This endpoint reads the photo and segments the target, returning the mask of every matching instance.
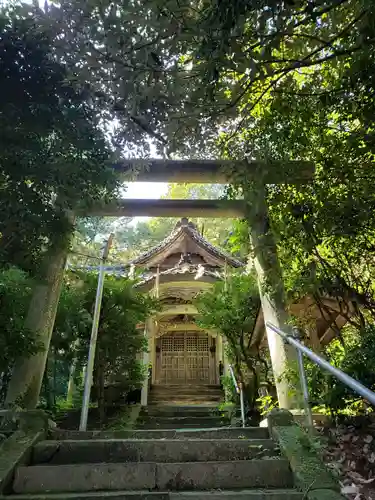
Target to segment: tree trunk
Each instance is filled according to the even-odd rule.
[[[41,351],[27,359],[19,358],[16,362],[9,385],[5,405],[10,406],[19,406],[26,409],[34,409],[38,402],[44,372],[60,294],[67,255],[67,245],[50,252],[46,259],[46,270],[44,278],[37,283],[34,288],[24,326],[34,332],[35,336],[41,347]]]

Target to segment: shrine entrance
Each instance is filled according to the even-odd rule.
[[[215,352],[215,339],[203,332],[190,332],[186,331],[165,335],[158,339],[156,345],[156,364],[155,383],[159,385],[177,384],[184,385],[213,385],[218,383],[217,366]]]

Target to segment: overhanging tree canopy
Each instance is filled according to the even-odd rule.
[[[64,235],[70,226],[66,216],[66,211],[73,208],[78,202],[85,203],[108,196],[116,184],[115,180],[109,168],[110,153],[103,135],[99,128],[98,116],[88,96],[67,82],[68,73],[61,61],[54,61],[52,57],[52,41],[50,32],[42,30],[30,18],[18,16],[10,12],[0,18],[1,39],[0,50],[0,83],[2,90],[0,98],[0,126],[2,131],[0,141],[0,207],[3,215],[0,225],[0,258],[2,262],[13,262],[25,268],[35,268],[40,252]]]
[[[260,2],[225,1],[219,2],[158,1],[142,2],[69,2],[61,0],[48,7],[46,12],[39,8],[33,11],[38,21],[51,28],[56,40],[55,53],[66,61],[72,80],[79,83],[106,112],[103,117],[110,120],[115,116],[117,120],[113,136],[119,148],[125,143],[135,151],[150,146],[145,136],[152,137],[161,150],[191,152],[193,146],[197,146],[196,153],[206,155],[214,152],[217,134],[221,132],[238,142],[240,135],[269,104],[275,94],[282,92],[284,96],[310,93],[310,86],[314,84],[315,92],[329,97],[348,92],[351,82],[358,86],[358,79],[363,77],[363,70],[371,59],[371,50],[374,40],[374,6],[371,1],[355,0],[328,0],[316,2],[279,2],[275,0]],[[294,83],[295,89],[286,88]]]

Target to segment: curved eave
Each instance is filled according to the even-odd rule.
[[[134,259],[129,262],[130,265],[137,266],[143,265],[147,267],[147,263],[154,257],[161,254],[164,250],[170,246],[178,240],[182,233],[180,230],[178,230],[171,233],[160,243],[152,248],[147,252]]]
[[[222,250],[212,245],[195,230],[188,226],[180,226],[179,228],[173,231],[159,244],[140,256],[132,260],[129,264],[135,266],[140,266],[142,265],[146,267],[150,262],[162,254],[169,247],[176,243],[181,236],[188,235],[200,249],[211,254],[213,258],[220,261],[224,264],[225,262],[232,267],[237,268],[243,267],[245,264]]]

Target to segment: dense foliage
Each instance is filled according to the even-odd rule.
[[[107,387],[120,385],[119,393],[125,396],[130,391],[139,387],[145,375],[145,368],[142,363],[141,353],[148,347],[143,335],[142,322],[157,308],[157,303],[146,295],[137,292],[134,281],[108,275],[105,281],[99,326],[95,365],[93,396],[98,403],[101,415],[103,418],[106,405],[110,404],[110,390],[106,391]],[[60,373],[64,380],[64,384],[56,387],[56,380],[54,381],[56,394],[66,399],[70,376],[78,387],[82,382],[82,371],[87,361],[92,322],[93,308],[95,300],[97,281],[97,274],[75,273],[67,276],[60,301],[53,334],[51,350],[53,367],[60,362]]]
[[[148,315],[157,308],[157,303],[146,295],[137,292],[133,281],[107,276],[105,281],[95,364],[93,400],[98,402],[103,416],[106,405],[111,404],[110,390],[105,394],[106,387],[120,385],[116,398],[120,394],[124,397],[130,391],[139,387],[143,380],[146,368],[142,364],[141,354],[148,347],[142,331],[139,327]],[[75,400],[79,408],[82,384],[82,372],[87,360],[97,282],[97,275],[84,273],[74,274],[68,273],[65,279],[57,314],[51,345],[42,395],[42,401],[49,409],[53,409],[67,399],[69,381],[76,387],[69,404]],[[0,363],[0,402],[4,401],[7,385],[15,360],[20,356],[26,357],[36,352],[39,346],[35,341],[33,334],[24,327],[24,321],[32,288],[32,280],[22,271],[16,268],[11,268],[0,273],[0,313],[1,325],[0,344],[1,348]]]
[[[72,227],[65,213],[80,203],[82,207],[109,195],[116,182],[107,166],[110,155],[103,133],[99,130],[99,117],[90,100],[81,87],[74,87],[68,83],[68,73],[64,63],[53,59],[53,41],[49,30],[40,29],[29,16],[19,14],[17,9],[0,13],[0,85],[2,90],[0,100],[0,126],[2,131],[0,141],[0,207],[3,215],[0,227],[0,263],[12,263],[35,272],[39,268],[41,256],[51,244],[57,244]]]
[[[31,293],[33,283],[29,276],[24,272],[16,268],[8,268],[0,271],[0,381],[0,405],[4,400],[7,386],[15,360],[20,356],[26,357],[31,354],[37,351],[38,347],[33,335],[24,325],[24,321]]]
[[[170,0],[162,4],[157,0],[141,4],[134,2],[72,2],[60,0],[45,8],[35,8],[33,13],[38,22],[52,30],[56,40],[55,49],[57,57],[64,57],[72,79],[84,83],[92,98],[106,110],[108,120],[116,116],[118,122],[113,135],[115,144],[120,145],[127,143],[128,148],[150,150],[149,136],[161,150],[191,152],[192,148],[203,157],[214,152],[218,133],[223,133],[226,145],[244,148],[247,157],[255,156],[246,135],[269,108],[275,96],[282,96],[285,113],[294,109],[288,102],[289,96],[316,94],[321,100],[340,99],[348,88],[362,94],[364,88],[349,86],[365,76],[369,80],[367,69],[372,63],[372,52],[374,37],[374,4],[369,0],[336,0],[279,2],[270,0],[264,2],[212,1],[197,2]],[[299,122],[307,130],[302,115]]]
[[[324,354],[332,364],[363,384],[371,390],[375,390],[375,379],[373,365],[375,358],[375,331],[374,326],[369,326],[361,331],[356,330],[352,327],[345,328],[343,334],[345,346],[337,339],[324,349]],[[374,410],[363,398],[326,372],[322,371],[318,366],[308,360],[305,360],[305,367],[308,379],[309,391],[311,403],[317,410],[327,413],[335,419],[341,416],[348,417],[360,414],[364,415]],[[288,369],[286,374],[293,386],[298,378],[296,369]]]
[[[269,369],[261,344],[263,338],[256,338],[254,334],[254,327],[260,305],[257,284],[256,280],[253,275],[241,274],[232,274],[225,279],[214,284],[212,290],[201,293],[195,301],[198,311],[198,324],[204,328],[212,329],[220,333],[226,342],[226,346],[228,358],[232,364],[239,381],[244,384],[250,407],[254,407],[258,394],[260,383],[268,381]]]

